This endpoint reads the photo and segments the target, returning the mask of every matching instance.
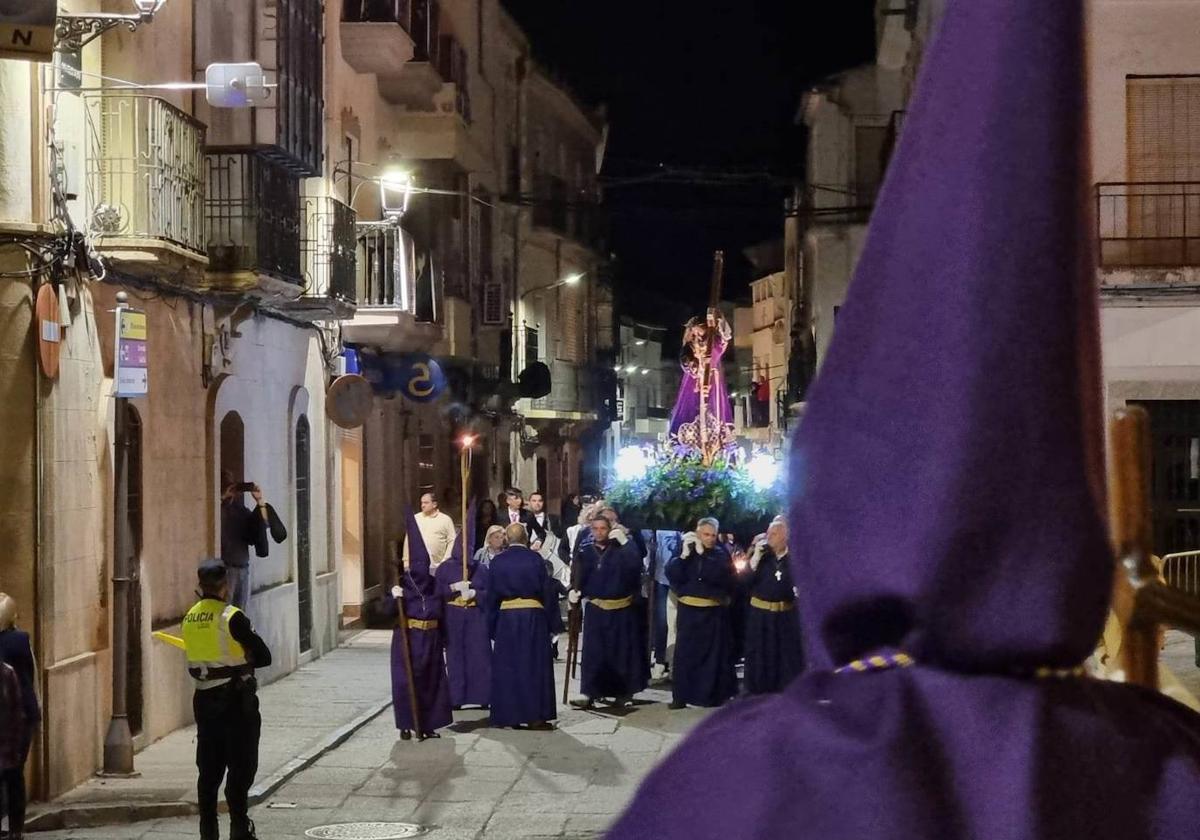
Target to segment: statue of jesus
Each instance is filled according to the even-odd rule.
[[[712,464],[716,455],[733,445],[735,439],[732,408],[724,380],[721,361],[732,333],[729,325],[717,308],[710,308],[705,318],[694,317],[686,324],[683,335],[681,353],[683,378],[670,423],[670,440],[679,448],[698,452],[705,464]]]

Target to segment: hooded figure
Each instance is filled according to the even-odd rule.
[[[385,607],[386,613],[399,619],[397,597],[402,597],[407,625],[407,636],[417,705],[420,721],[414,721],[403,647],[404,637],[399,626],[394,630],[391,651],[391,665],[395,722],[403,740],[408,740],[414,730],[420,738],[437,737],[436,730],[449,725],[453,721],[444,656],[443,601],[438,592],[437,583],[430,569],[430,558],[412,510],[406,511],[406,537],[410,547],[406,568],[402,569],[400,586],[394,587]]]
[[[830,349],[792,449],[790,516],[793,560],[808,669],[780,695],[738,703],[706,720],[647,781],[608,839],[705,837],[924,840],[1171,840],[1195,837],[1200,823],[1200,717],[1157,692],[1078,676],[1100,633],[1115,569],[1105,527],[1095,271],[1088,247],[1082,0],[951,0],[932,46]]]
[[[456,539],[450,559],[439,566],[435,574],[439,595],[445,603],[445,631],[446,659],[451,703],[456,709],[465,705],[474,705],[486,708],[490,702],[491,662],[491,644],[488,634],[485,608],[487,588],[488,568],[475,556],[467,561],[467,583],[463,584],[462,537],[461,532]],[[468,545],[474,545],[475,513],[473,507],[467,517],[468,529],[466,537]]]

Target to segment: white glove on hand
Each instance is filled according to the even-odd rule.
[[[572,589],[568,594],[568,600],[571,605],[578,604],[582,597],[581,592],[577,590]]]
[[[400,586],[392,586],[391,593],[392,597],[398,599],[402,597],[403,592]]]
[[[627,530],[622,526],[616,526],[611,532],[610,536],[620,545],[623,546],[628,542],[629,538]]]
[[[467,601],[473,600],[477,594],[476,590],[469,588],[461,590],[461,595],[464,600]]]
[[[749,565],[752,570],[756,570],[761,562],[763,547],[763,543],[756,543],[752,552],[749,558]]]
[[[468,589],[470,585],[469,581],[457,581],[449,585],[450,589],[461,594],[467,589]]]
[[[702,553],[701,547],[698,536],[695,532],[687,532],[682,538],[682,551],[681,555],[684,559],[690,556],[694,553]]]

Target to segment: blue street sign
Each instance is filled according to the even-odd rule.
[[[360,348],[359,359],[363,375],[377,393],[397,393],[414,402],[427,403],[436,400],[446,390],[447,380],[444,372],[438,362],[429,356],[416,354],[376,354]]]

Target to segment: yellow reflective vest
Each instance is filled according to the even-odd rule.
[[[198,688],[212,688],[230,682],[230,677],[207,678],[209,670],[249,665],[243,646],[230,635],[229,622],[233,616],[241,611],[235,606],[219,600],[206,598],[201,600],[188,611],[182,623],[182,631],[189,671],[196,680]]]

